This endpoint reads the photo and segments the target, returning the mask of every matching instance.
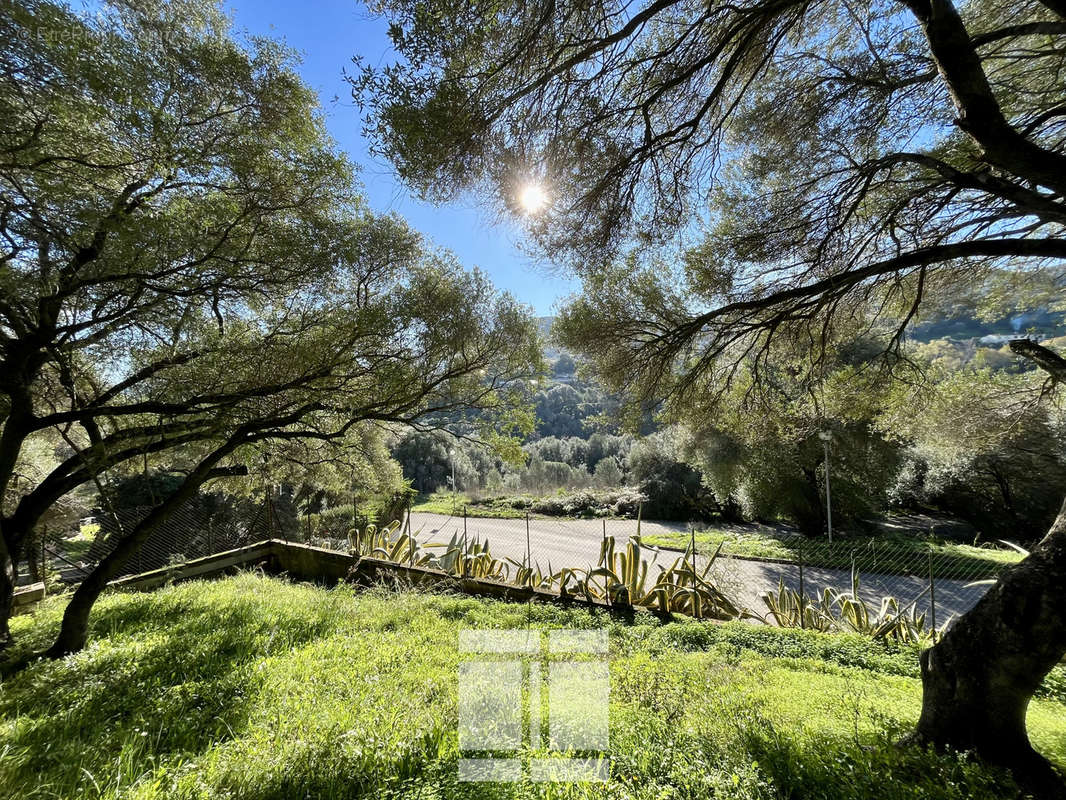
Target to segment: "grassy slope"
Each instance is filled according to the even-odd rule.
[[[848,637],[688,621],[664,624],[643,616],[630,626],[581,610],[490,602],[459,596],[328,591],[247,575],[214,583],[190,583],[149,594],[110,595],[98,607],[94,642],[87,651],[62,662],[38,664],[0,686],[0,797],[275,798],[387,797],[422,798],[527,797],[652,798],[998,798],[1011,794],[1003,779],[961,759],[895,748],[892,743],[916,717],[919,701],[915,650]],[[455,782],[457,631],[469,627],[523,627],[611,626],[611,786],[462,785]],[[1034,700],[1029,722],[1036,745],[1061,763],[1066,763],[1066,681],[1060,681],[1054,698]],[[59,607],[51,604],[35,616],[14,621],[21,648],[43,644],[57,624]]]

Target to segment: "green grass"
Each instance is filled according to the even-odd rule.
[[[958,756],[942,756],[894,745],[918,714],[917,650],[910,646],[878,644],[858,637],[686,621],[666,623],[639,614],[631,625],[589,610],[486,601],[463,596],[327,590],[246,574],[214,583],[193,582],[147,594],[112,594],[102,599],[94,616],[93,642],[87,650],[63,661],[38,663],[0,685],[0,798],[355,798],[564,798],[666,800],[685,798],[880,798],[999,798],[1013,795],[1009,779]],[[611,781],[609,785],[472,784],[457,783],[457,635],[463,629],[610,627]],[[1030,707],[1030,732],[1039,749],[1066,765],[1066,681],[1060,675]],[[61,606],[50,602],[36,616],[14,619],[19,651],[43,645],[55,631]]]
[[[485,501],[476,501],[463,493],[453,493],[449,491],[438,491],[431,494],[420,495],[412,505],[412,512],[431,513],[461,517],[464,513],[471,518],[524,518],[528,512],[524,509],[518,508],[508,502],[514,498],[495,498]],[[530,506],[534,500],[530,498]],[[539,515],[531,514],[532,518]]]
[[[927,575],[931,564],[935,577],[963,580],[976,580],[994,577],[1002,567],[1020,561],[1022,557],[1017,551],[1000,547],[978,547],[950,542],[934,541],[898,533],[884,533],[868,535],[851,534],[835,539],[831,546],[826,540],[810,540],[796,534],[776,533],[771,529],[744,531],[734,529],[711,528],[695,532],[697,551],[704,554],[713,553],[721,543],[723,553],[737,556],[797,560],[802,556],[805,563],[814,566],[851,569],[853,555],[860,571]],[[642,535],[642,541],[650,545],[684,550],[690,546],[690,533],[679,532]]]
[[[60,545],[60,549],[67,558],[73,561],[84,560],[92,546],[99,530],[99,526],[83,526],[81,532],[75,536],[70,538],[64,539]],[[95,531],[90,530],[87,534],[86,528],[91,528],[96,527]]]

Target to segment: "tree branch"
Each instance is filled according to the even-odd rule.
[[[1039,21],[1007,26],[1002,28],[973,36],[972,41],[974,47],[981,47],[987,44],[1005,39],[1036,35],[1066,35],[1066,23],[1047,21]]]
[[[978,144],[989,162],[1019,176],[1066,195],[1066,155],[1043,148],[1014,129],[1005,117],[993,93],[976,48],[951,0],[901,0],[913,12],[923,27],[932,55],[951,94],[958,114],[956,124]]]
[[[1032,239],[1010,240],[997,239],[958,243],[921,248],[860,268],[850,270],[810,283],[772,293],[764,297],[730,303],[693,318],[684,328],[698,330],[718,319],[734,313],[766,309],[794,301],[831,293],[837,294],[851,289],[862,281],[916,267],[925,266],[952,260],[981,257],[1030,257],[1066,259],[1066,239]]]
[[[1029,339],[1016,339],[1009,342],[1010,351],[1032,361],[1039,367],[1049,374],[1055,383],[1066,381],[1066,360],[1052,350]]]

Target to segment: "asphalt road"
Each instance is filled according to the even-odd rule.
[[[585,520],[531,519],[528,524],[528,545],[533,561],[544,570],[597,565],[603,533],[616,538],[616,546],[623,547],[636,532],[636,522],[629,520]],[[799,589],[800,569],[794,564],[730,557],[719,559],[712,571],[720,588],[740,606],[761,614],[767,613],[762,594],[777,589],[782,580],[787,587]],[[488,542],[493,556],[524,561],[527,551],[527,524],[525,519],[469,518],[465,522],[467,536]],[[929,581],[921,577],[862,573],[860,581],[860,594],[867,603],[879,606],[882,598],[891,595],[907,605],[915,601],[919,610],[929,611]],[[987,587],[967,587],[964,581],[937,579],[935,583],[936,621],[939,627],[953,615],[960,615],[977,602]],[[416,512],[412,516],[412,530],[421,544],[445,544],[452,535],[464,532],[464,519],[442,515]],[[807,566],[803,571],[804,590],[810,595],[819,594],[826,587],[839,591],[851,591],[850,571]],[[688,526],[683,523],[645,521],[640,524],[642,534],[688,531]],[[675,551],[649,552],[659,565],[667,566],[681,555]]]

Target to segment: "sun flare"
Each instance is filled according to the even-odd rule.
[[[537,184],[527,184],[521,191],[519,197],[519,203],[524,211],[530,214],[534,214],[542,210],[548,204],[548,198],[543,188]]]

